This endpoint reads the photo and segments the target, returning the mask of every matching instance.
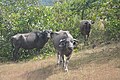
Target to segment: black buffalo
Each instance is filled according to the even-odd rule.
[[[82,20],[80,23],[80,31],[83,36],[85,41],[87,41],[88,40],[91,29],[91,24],[93,24],[95,23],[91,20]]]
[[[55,48],[57,52],[57,64],[61,64],[61,62],[63,62],[63,66],[65,69],[65,71],[68,71],[68,63],[72,53],[74,47],[76,46],[76,42],[77,40],[73,38],[71,34],[70,35],[69,31],[64,31],[60,30],[60,31],[52,33],[51,34],[51,38],[53,42]],[[64,61],[64,56],[66,56],[66,61]]]
[[[41,31],[31,32],[29,33],[17,34],[11,37],[11,42],[13,49],[13,56],[14,60],[17,60],[18,58],[18,52],[20,48],[22,48],[26,50],[30,50],[36,48],[36,53],[37,55],[40,50],[41,49],[42,49],[47,42],[50,37],[51,30],[44,30],[46,31]]]

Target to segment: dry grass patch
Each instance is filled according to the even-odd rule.
[[[51,57],[44,60],[31,61],[25,62],[16,63],[2,64],[0,66],[0,80],[120,80],[120,43],[117,43],[106,45],[102,47],[97,47],[94,49],[89,49],[85,50],[75,53],[74,52],[70,60],[70,62],[68,68],[69,68],[69,72],[65,72],[62,68],[61,66],[57,66],[56,63],[56,56]]]

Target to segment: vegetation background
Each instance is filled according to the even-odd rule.
[[[68,30],[74,37],[75,38],[79,39],[80,43],[83,43],[83,39],[79,31],[79,24],[80,20],[86,19],[95,21],[95,24],[93,25],[91,34],[89,40],[89,44],[94,44],[106,42],[111,41],[120,41],[120,0],[62,0],[54,1],[54,4],[49,6],[43,5],[41,4],[40,0],[0,0],[0,60],[1,62],[10,61],[12,58],[12,49],[10,43],[10,37],[18,33],[23,33],[30,32],[36,30],[40,30],[51,29],[54,31],[61,30]],[[40,50],[41,59],[47,57],[55,54],[53,46],[50,41],[49,41],[41,51]],[[29,54],[26,55],[23,50],[20,50],[20,60],[29,59],[33,58],[34,60],[34,55],[29,53]]]

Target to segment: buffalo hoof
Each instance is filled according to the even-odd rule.
[[[65,72],[68,72],[68,69],[65,69]]]
[[[14,60],[14,63],[18,63],[18,60]]]

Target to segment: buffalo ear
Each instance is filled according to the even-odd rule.
[[[65,45],[65,43],[66,39],[61,39],[59,43],[59,47],[64,47]]]
[[[36,33],[37,37],[41,37],[41,33],[39,32]]]
[[[95,22],[91,20],[91,24],[94,24]]]
[[[77,39],[73,39],[74,42],[73,43],[74,47],[77,47],[79,41]]]
[[[52,33],[52,29],[48,30],[47,29],[47,33],[51,33],[50,34]]]
[[[51,29],[48,31],[52,32],[54,30]]]
[[[51,32],[50,35],[51,38],[53,38],[54,32]]]
[[[52,38],[57,35],[59,35],[59,33],[57,32],[51,32],[50,35],[51,39]]]

